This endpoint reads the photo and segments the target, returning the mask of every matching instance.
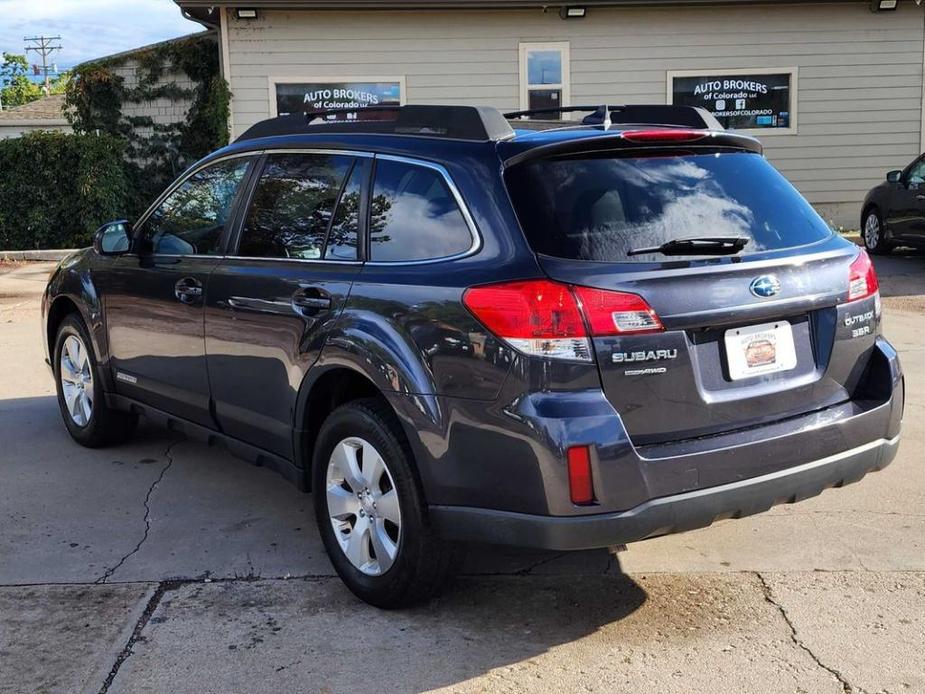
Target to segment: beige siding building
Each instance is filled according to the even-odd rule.
[[[834,223],[855,228],[863,195],[890,169],[901,168],[923,150],[923,62],[925,58],[925,11],[912,0],[899,0],[895,11],[873,11],[870,0],[835,2],[594,2],[570,4],[574,17],[556,3],[512,2],[254,1],[244,10],[212,0],[177,0],[189,14],[220,31],[223,71],[233,93],[231,130],[235,136],[262,119],[301,108],[390,102],[489,105],[508,110],[557,105],[644,103],[696,103],[712,110],[725,125],[753,132],[764,141],[768,158]]]

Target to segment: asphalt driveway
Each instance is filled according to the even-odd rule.
[[[268,471],[251,466],[226,454],[146,426],[130,445],[97,452],[71,443],[59,419],[51,378],[42,360],[37,300],[51,266],[35,263],[0,270],[0,350],[6,367],[0,380],[0,691],[128,691],[217,692],[242,691],[496,691],[925,692],[925,453],[925,320],[925,255],[911,253],[878,260],[885,298],[887,334],[902,353],[909,401],[900,455],[891,467],[852,486],[748,519],[630,546],[618,559],[603,552],[553,554],[473,549],[450,590],[426,606],[403,612],[382,612],[355,601],[334,576],[312,522],[311,500]]]

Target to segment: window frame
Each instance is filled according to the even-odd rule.
[[[781,66],[779,67],[744,68],[724,68],[720,67],[689,70],[667,70],[666,75],[666,103],[670,105],[674,103],[674,78],[751,75],[767,75],[790,74],[790,126],[786,128],[760,128],[738,129],[733,132],[762,137],[771,136],[791,136],[798,135],[799,117],[799,66]]]
[[[377,165],[380,160],[394,162],[431,169],[441,175],[456,203],[462,215],[471,238],[469,249],[447,256],[410,260],[376,261],[371,260],[369,230],[371,222],[371,206],[367,203],[363,228],[362,246],[366,265],[375,267],[428,265],[456,260],[475,254],[481,249],[482,239],[474,220],[462,195],[446,168],[434,162],[410,157],[377,153],[371,171],[367,184],[366,202],[371,198],[375,186]]]
[[[334,148],[325,149],[315,148],[281,148],[261,150],[248,182],[246,194],[241,202],[240,214],[236,220],[233,236],[226,250],[226,257],[239,260],[292,263],[319,263],[346,266],[363,264],[365,260],[364,250],[368,215],[368,200],[374,166],[370,165],[367,177],[363,184],[361,195],[361,209],[359,217],[358,242],[358,256],[356,260],[335,260],[322,258],[314,259],[292,258],[280,258],[261,256],[248,256],[238,255],[246,215],[252,204],[267,158],[271,155],[338,155],[370,160],[374,158],[374,153]],[[342,188],[337,201],[339,205]],[[336,214],[337,205],[333,213]]]
[[[245,158],[251,159],[239,184],[230,208],[227,222],[224,227],[219,245],[220,254],[179,254],[157,253],[144,254],[144,257],[171,258],[194,258],[217,259],[226,257],[231,242],[236,236],[245,201],[249,199],[249,193],[256,163],[262,159],[260,150],[233,153],[193,165],[177,178],[142,214],[132,226],[132,240],[130,252],[120,257],[142,257],[138,250],[142,235],[142,230],[152,214],[160,207],[162,203],[194,176],[208,168],[236,159]]]
[[[335,149],[299,149],[271,149],[261,150],[247,180],[246,192],[240,203],[240,208],[232,235],[225,250],[225,257],[253,261],[271,261],[313,263],[330,263],[344,265],[355,265],[364,263],[363,252],[370,182],[374,166],[370,166],[362,186],[357,238],[358,242],[357,260],[330,260],[323,257],[331,227],[327,229],[321,258],[313,259],[238,255],[247,215],[250,210],[268,158],[272,155],[320,155],[324,156],[337,155],[354,158],[339,191],[332,214],[332,224],[346,187],[359,159],[373,160],[373,153]]]
[[[560,42],[519,42],[520,109],[521,110],[529,110],[529,95],[531,91],[543,89],[549,90],[561,89],[560,107],[571,107],[571,95],[570,42],[565,40]],[[533,85],[529,83],[528,61],[529,53],[538,51],[559,51],[561,59],[562,82],[557,84],[541,85]]]
[[[427,265],[461,259],[478,253],[483,245],[483,240],[473,216],[458,187],[447,169],[438,163],[412,157],[330,147],[326,148],[278,148],[255,150],[230,155],[208,162],[205,166],[232,158],[245,156],[253,158],[238,193],[235,210],[225,230],[226,241],[221,258],[255,261],[293,263],[308,263],[345,266],[356,265],[381,266],[385,267]],[[273,154],[303,154],[342,155],[372,160],[362,191],[360,218],[358,260],[349,260],[251,257],[237,255],[243,228],[244,217],[250,208],[267,156]],[[376,159],[395,161],[432,169],[439,173],[448,187],[463,216],[472,239],[470,248],[455,255],[429,259],[394,261],[369,261],[369,247],[370,201],[375,179]],[[178,186],[189,177],[205,167],[198,167],[182,177],[169,191]],[[155,208],[168,192],[146,211],[146,215]]]

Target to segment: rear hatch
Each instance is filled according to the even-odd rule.
[[[651,308],[651,315],[625,314],[627,331],[592,337],[604,391],[620,415],[634,443],[642,446],[730,432],[826,408],[850,399],[874,342],[879,311],[875,284],[854,294],[865,331],[839,330],[849,296],[849,274],[858,268],[858,249],[837,237],[798,192],[753,148],[655,143],[651,146],[559,153],[520,161],[507,169],[505,177],[525,233],[549,278],[569,285],[639,295]],[[743,250],[708,248],[710,255],[657,247],[676,239],[739,238]],[[866,301],[877,316],[867,318]]]

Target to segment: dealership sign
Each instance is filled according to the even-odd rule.
[[[361,108],[369,106],[385,106],[400,105],[402,100],[401,82],[324,82],[302,83],[276,83],[277,114],[281,116],[296,113],[338,109]]]
[[[778,74],[673,76],[671,87],[672,103],[676,105],[700,106],[711,112],[725,128],[737,129],[790,128],[793,110],[791,105],[792,87],[792,73],[787,72]]]

